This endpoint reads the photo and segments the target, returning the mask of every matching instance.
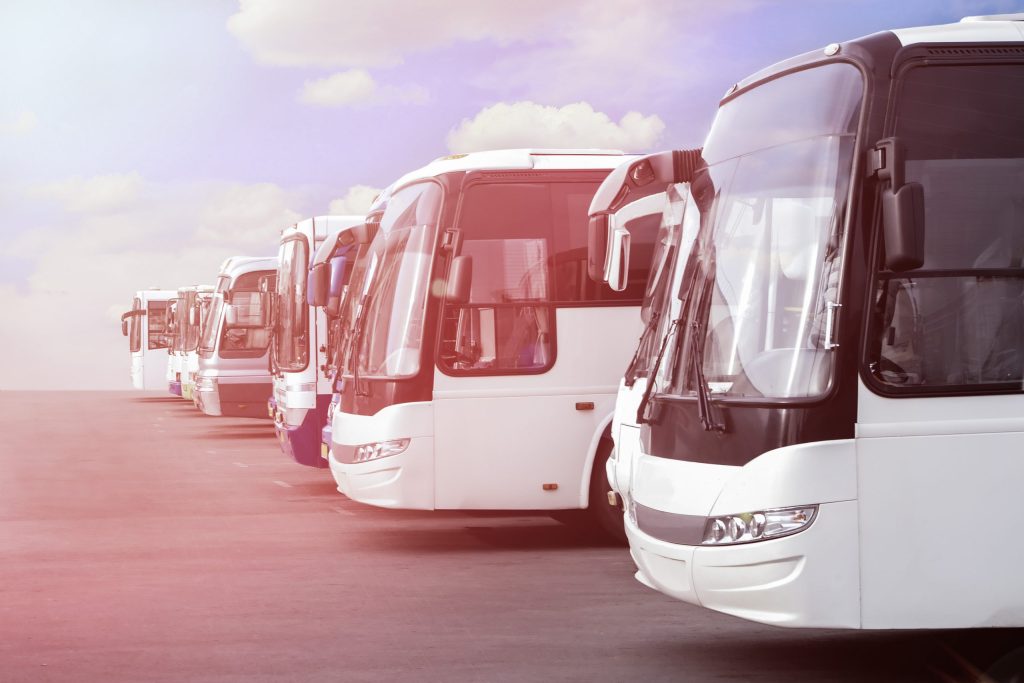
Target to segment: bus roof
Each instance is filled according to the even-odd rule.
[[[302,234],[308,238],[313,236],[313,242],[310,246],[314,248],[328,236],[362,224],[365,220],[365,215],[322,215],[305,219],[282,231],[281,243],[297,234]]]
[[[383,195],[416,180],[434,177],[447,173],[481,170],[561,170],[612,169],[634,155],[615,150],[593,149],[503,149],[450,155],[439,158],[418,169],[403,175],[381,194]]]

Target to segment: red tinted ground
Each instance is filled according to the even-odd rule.
[[[938,673],[969,681],[958,655],[983,667],[1017,641],[1017,633],[879,634],[789,631],[755,625],[670,600],[635,583],[627,550],[598,543],[546,519],[401,512],[364,508],[336,494],[328,472],[304,469],[281,456],[268,421],[204,417],[181,399],[126,393],[0,393],[0,681],[272,681],[719,680],[939,680]]]

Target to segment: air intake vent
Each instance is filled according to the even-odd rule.
[[[927,49],[928,55],[938,57],[974,57],[981,56],[1004,57],[1024,57],[1024,47],[1005,46],[977,47],[931,47]]]

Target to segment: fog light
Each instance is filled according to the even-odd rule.
[[[355,462],[365,462],[399,454],[406,450],[410,442],[410,439],[398,439],[381,442],[378,442],[362,445],[355,448]]]
[[[804,530],[813,520],[817,511],[817,505],[791,508],[769,510],[709,518],[706,523],[702,545],[727,545],[753,542],[786,536]]]

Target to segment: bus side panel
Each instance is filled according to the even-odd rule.
[[[1024,627],[1024,585],[1019,578],[1024,561],[1024,545],[1020,541],[1020,483],[1024,478],[1024,432],[914,435],[911,424],[893,425],[895,432],[904,427],[909,434],[858,439],[861,551],[862,609],[864,628],[917,628]]]
[[[556,355],[554,365],[544,374],[455,377],[434,371],[436,506],[440,508],[488,509],[575,509],[581,507],[581,490],[587,490],[593,449],[614,407],[617,384],[639,334],[639,315],[636,307],[569,307],[556,309]]]

